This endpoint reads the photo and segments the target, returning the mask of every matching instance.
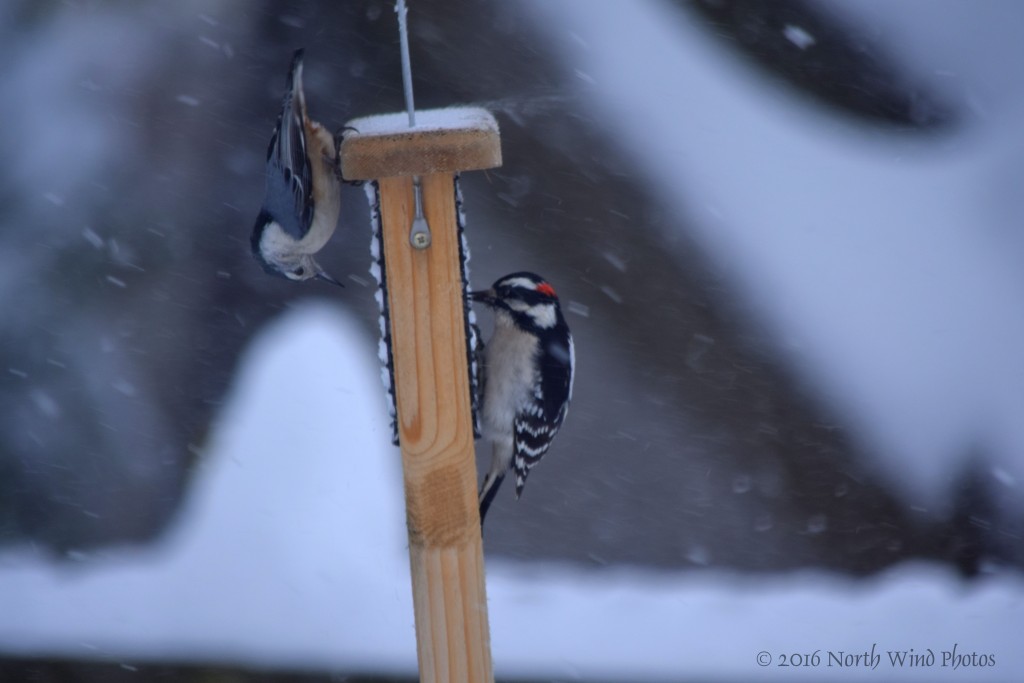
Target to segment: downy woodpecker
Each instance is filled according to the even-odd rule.
[[[575,359],[573,340],[552,286],[539,276],[525,271],[501,277],[489,290],[470,293],[473,299],[490,307],[494,310],[494,331],[483,352],[484,365],[481,416],[481,434],[493,444],[492,463],[480,489],[479,499],[481,524],[510,466],[514,470],[516,481],[516,498],[520,496],[530,469],[540,461],[563,423],[571,400]]]

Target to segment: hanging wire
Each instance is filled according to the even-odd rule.
[[[404,93],[410,128],[415,127],[415,112],[408,35],[406,0],[397,0],[395,10],[398,16]]]
[[[398,17],[404,92],[410,128],[416,127],[415,112],[408,35],[407,9],[405,0],[397,0],[395,10]],[[414,186],[415,216],[410,230],[409,241],[412,246],[417,249],[424,249],[430,246],[432,239],[429,225],[424,215],[423,206],[421,180],[419,176],[413,176]]]

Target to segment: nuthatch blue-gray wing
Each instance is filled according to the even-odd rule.
[[[267,153],[265,198],[251,237],[253,255],[268,273],[298,281],[317,278],[343,287],[341,282],[327,274],[313,258],[324,246],[335,231],[340,211],[340,175],[338,169],[338,152],[334,137],[308,116],[302,82],[303,53],[301,49],[295,52],[289,74],[281,112],[276,123]]]

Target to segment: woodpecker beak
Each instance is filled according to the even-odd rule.
[[[496,302],[496,294],[493,288],[488,290],[472,291],[468,294],[472,300],[485,304],[489,306],[494,306]]]
[[[318,270],[317,274],[315,275],[315,279],[322,280],[342,288],[346,287],[344,284],[328,274],[322,270]]]

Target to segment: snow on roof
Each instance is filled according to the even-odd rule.
[[[0,550],[0,653],[144,662],[215,662],[295,669],[414,675],[417,667],[399,452],[392,447],[373,343],[354,321],[323,305],[298,309],[260,334],[244,357],[235,385],[175,526],[154,547],[78,553],[60,565],[28,548]],[[953,668],[941,666],[944,652],[995,654],[995,665],[956,673],[975,681],[1004,681],[1023,670],[1024,578],[1010,573],[965,585],[948,567],[904,565],[878,577],[860,581],[816,570],[769,578],[710,570],[674,572],[625,567],[588,570],[569,565],[513,562],[489,557],[487,571],[493,657],[498,677],[634,681],[792,679],[792,667],[779,667],[781,654],[819,652],[819,669],[830,668],[828,652],[877,652],[878,669],[856,666],[837,672],[843,681],[930,680]],[[893,667],[888,652],[934,650],[937,663],[928,667]],[[762,650],[773,662],[760,667]]]

